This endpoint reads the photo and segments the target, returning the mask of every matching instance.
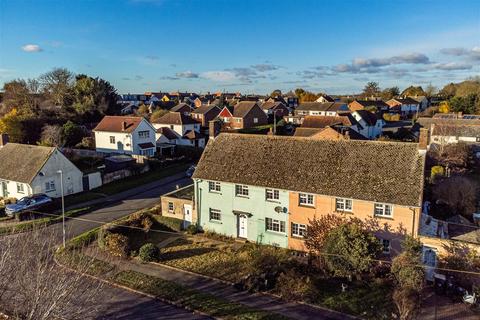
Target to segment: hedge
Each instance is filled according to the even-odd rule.
[[[181,231],[183,228],[183,220],[175,218],[162,216],[158,215],[152,215],[152,218],[159,224],[160,224],[159,228],[162,230],[167,231]]]

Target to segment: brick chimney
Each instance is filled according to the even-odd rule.
[[[122,131],[125,131],[127,128],[127,122],[126,121],[122,121]]]
[[[9,141],[9,135],[6,133],[1,133],[0,136],[0,148],[6,145]]]
[[[219,120],[212,120],[210,121],[209,122],[209,139],[215,139],[215,137],[219,134],[221,126],[221,124]]]
[[[424,151],[425,153],[427,149],[429,144],[429,130],[426,128],[420,128],[419,135],[419,139],[418,143],[419,143],[418,147],[419,151]]]

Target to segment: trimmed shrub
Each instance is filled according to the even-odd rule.
[[[146,262],[158,261],[160,256],[160,250],[154,244],[150,243],[145,243],[140,249],[138,255],[141,260],[141,261]]]
[[[445,171],[443,166],[433,166],[431,169],[431,179],[433,180],[437,177],[441,177],[445,175]]]
[[[189,234],[193,235],[198,233],[199,231],[199,229],[197,225],[196,224],[192,224],[190,225],[186,228],[186,232]]]
[[[183,226],[183,220],[175,218],[156,215],[152,217],[156,222],[160,224],[159,228],[162,230],[167,231],[181,231]]]
[[[284,299],[288,301],[309,301],[314,293],[315,289],[309,277],[302,274],[292,269],[291,269],[286,272],[280,274],[277,281],[275,289],[278,294]]]
[[[112,255],[125,258],[126,257],[128,257],[130,252],[129,239],[127,236],[121,234],[113,233],[109,233],[105,238],[105,245],[107,249]]]

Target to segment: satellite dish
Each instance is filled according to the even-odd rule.
[[[276,206],[274,210],[278,213],[282,212],[283,210],[284,209],[280,206]]]

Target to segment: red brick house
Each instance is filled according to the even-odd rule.
[[[200,122],[202,127],[208,127],[209,123],[209,121],[214,120],[219,114],[221,110],[217,105],[203,105],[195,109],[191,114],[191,116],[195,121]]]
[[[252,101],[243,101],[238,103],[234,106],[227,106],[223,108],[218,117],[223,123],[223,128],[229,130],[242,129],[249,128],[257,126],[266,125],[268,122],[268,117],[262,109],[256,102]]]

